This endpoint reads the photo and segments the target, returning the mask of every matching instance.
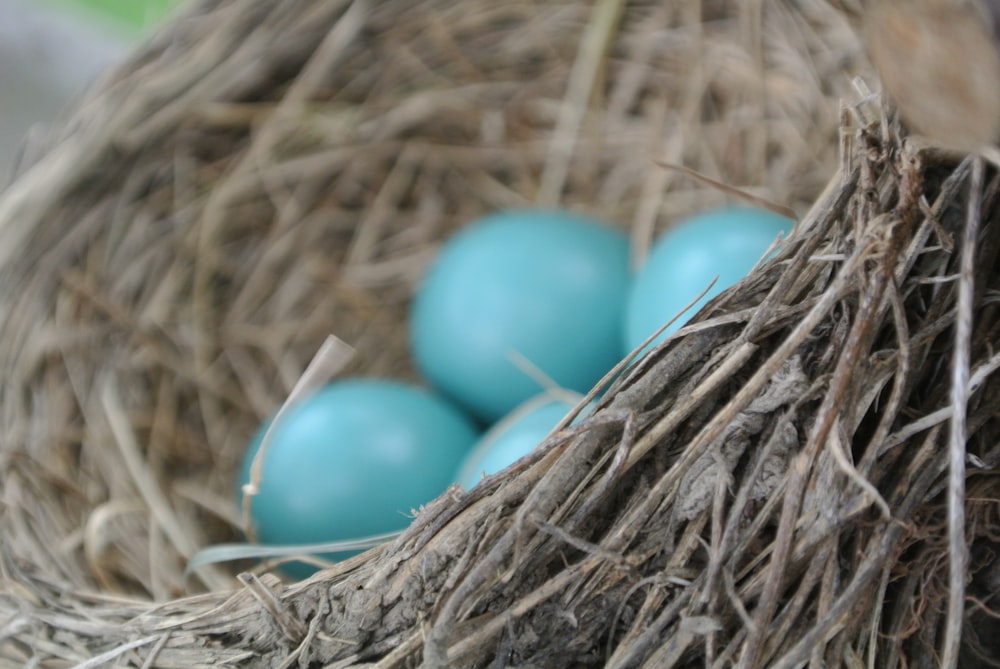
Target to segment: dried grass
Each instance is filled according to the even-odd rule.
[[[871,98],[851,107],[850,74],[865,71],[854,33],[825,2],[494,3],[217,0],[194,5],[86,98],[44,146],[29,147],[15,181],[0,198],[0,590],[0,666],[152,667],[667,666],[936,666],[948,602],[947,424],[959,237],[966,214],[970,164],[930,150],[911,150]],[[545,201],[604,216],[631,230],[640,257],[653,234],[683,214],[727,199],[728,194],[653,161],[679,165],[806,215],[776,258],[712,302],[688,328],[644,358],[604,396],[599,410],[505,473],[463,494],[453,489],[422,510],[402,538],[294,585],[265,574],[203,567],[185,581],[184,564],[199,547],[238,536],[232,474],[250,432],[290,392],[321,342],[332,332],[358,349],[350,371],[413,378],[402,322],[413,287],[441,239],[461,223],[494,208]],[[998,503],[997,273],[997,176],[987,171],[981,204],[983,235],[975,268],[966,512],[971,560],[962,666],[994,666]]]

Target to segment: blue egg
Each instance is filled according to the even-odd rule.
[[[593,219],[563,210],[526,209],[500,212],[471,224],[449,239],[429,269],[414,300],[411,322],[411,346],[417,366],[432,384],[485,422],[492,422],[541,391],[540,385],[512,361],[512,354],[520,354],[562,387],[580,392],[589,390],[619,359],[624,305],[630,280],[628,236]]]
[[[718,276],[713,288],[653,343],[657,343],[678,329],[710,299],[743,278],[755,266],[779,235],[789,233],[794,225],[793,220],[767,210],[744,207],[735,207],[704,212],[686,219],[664,233],[653,245],[645,264],[635,279],[628,297],[624,339],[624,353],[630,352],[677,314]]]
[[[479,441],[463,462],[455,479],[465,489],[470,489],[480,481],[483,476],[495,473],[509,466],[532,451],[575,406],[577,402],[555,397],[545,392],[525,403],[492,427]]]
[[[347,540],[403,529],[410,523],[410,512],[440,494],[451,484],[454,472],[478,437],[478,431],[462,412],[431,392],[398,382],[375,379],[351,379],[334,382],[290,407],[273,429],[262,462],[262,478],[258,492],[252,499],[251,515],[260,544],[290,545]],[[266,431],[267,423],[256,433],[246,454],[239,475],[240,486],[250,480],[250,468]],[[286,571],[296,577],[306,576],[315,569],[294,562]],[[323,555],[329,559],[343,559],[353,553]]]

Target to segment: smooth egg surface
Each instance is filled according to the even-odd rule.
[[[676,315],[717,277],[716,283],[698,302],[651,343],[650,347],[678,329],[710,299],[746,276],[781,234],[790,233],[794,223],[791,219],[763,209],[744,207],[734,207],[703,212],[684,220],[661,235],[652,246],[646,262],[636,277],[628,297],[624,335],[624,353],[629,353]]]
[[[542,390],[541,385],[511,359],[519,353],[559,386],[579,392],[588,391],[619,359],[625,301],[629,284],[629,243],[625,234],[591,218],[561,210],[525,209],[500,212],[471,223],[447,241],[430,267],[414,299],[411,322],[411,346],[417,366],[431,383],[486,423],[493,422]]]
[[[456,481],[467,490],[476,485],[484,476],[493,474],[504,469],[534,450],[544,439],[576,405],[576,400],[557,398],[545,393],[529,400],[496,424],[480,439],[459,468]]]
[[[290,406],[273,428],[262,461],[262,477],[258,493],[252,498],[251,515],[260,544],[290,545],[354,539],[406,528],[412,511],[442,493],[452,482],[453,474],[478,437],[478,431],[463,413],[432,392],[398,382],[378,379],[348,379],[329,384],[312,395]],[[252,440],[240,472],[239,484],[249,482],[251,466],[268,427],[263,425]],[[311,570],[296,562],[287,572],[295,576],[307,575]],[[330,559],[342,559],[349,554],[324,555]]]

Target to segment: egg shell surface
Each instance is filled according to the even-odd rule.
[[[468,225],[447,241],[430,267],[414,300],[411,321],[411,346],[418,368],[432,384],[485,422],[493,422],[541,391],[540,385],[512,361],[512,354],[519,353],[563,388],[585,393],[619,360],[625,300],[630,282],[628,236],[592,218],[561,210],[522,209],[495,213]]]
[[[410,521],[410,512],[443,492],[451,483],[455,469],[470,450],[479,433],[469,418],[443,399],[427,390],[392,381],[374,379],[345,379],[326,386],[288,408],[273,429],[263,456],[259,492],[252,498],[251,515],[260,544],[289,545],[355,539],[406,528]],[[249,482],[252,463],[268,427],[266,422],[253,437],[239,473],[239,484]],[[315,570],[300,562],[291,564],[283,571],[299,578]],[[330,560],[342,559],[354,553],[324,554]]]
[[[793,220],[764,209],[745,207],[734,207],[703,212],[684,220],[661,235],[652,246],[646,261],[636,277],[628,296],[623,346],[623,354],[638,348],[644,340],[677,314],[718,276],[711,290],[654,341],[650,348],[677,330],[709,300],[745,277],[780,235],[790,233],[794,224]]]
[[[477,443],[459,468],[456,480],[463,488],[469,489],[476,485],[484,476],[493,474],[504,469],[534,450],[544,439],[575,406],[577,402],[553,397],[547,394],[542,394],[526,402],[491,428]],[[584,417],[589,410],[584,410],[580,415]]]

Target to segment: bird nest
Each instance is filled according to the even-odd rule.
[[[1000,441],[996,294],[1000,287],[997,178],[991,171],[970,205],[970,161],[912,147],[854,74],[873,82],[849,24],[821,0],[768,3],[730,1],[506,3],[439,0],[202,0],[182,13],[97,86],[40,144],[28,145],[0,209],[0,667],[665,667],[932,666],[948,629],[947,432],[959,235],[970,211],[985,226],[976,264],[965,528],[969,554],[962,666],[996,666],[996,602]],[[779,252],[614,381],[590,417],[549,437],[533,454],[466,493],[454,488],[419,510],[401,537],[294,584],[283,582],[258,563],[188,565],[199,548],[239,538],[233,474],[251,432],[284,400],[325,338],[333,332],[358,351],[345,372],[415,379],[402,324],[413,289],[442,237],[483,212],[521,204],[559,205],[604,217],[628,229],[640,258],[653,235],[686,213],[739,198],[781,203],[802,216]]]

